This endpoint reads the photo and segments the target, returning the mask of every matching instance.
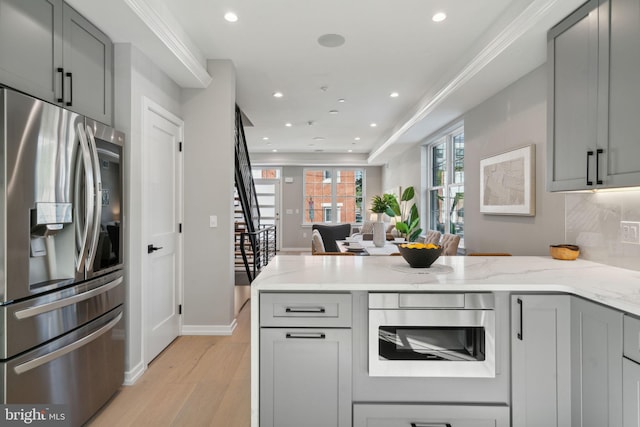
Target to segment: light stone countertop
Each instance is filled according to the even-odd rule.
[[[400,256],[285,256],[277,255],[252,283],[251,326],[251,427],[259,427],[259,314],[258,293],[263,292],[273,292],[398,291],[449,292],[454,291],[496,291],[552,293],[559,292],[575,295],[633,314],[640,316],[640,271],[629,270],[582,260],[562,261],[540,256],[514,256],[478,257],[462,256],[440,257],[429,269],[412,269]]]
[[[413,269],[399,256],[380,257],[350,256],[279,256],[274,258],[252,283],[252,292],[275,291],[424,291],[432,292],[471,291],[556,292],[570,293],[640,316],[640,272],[582,260],[562,261],[540,256],[486,257],[473,257],[463,256],[441,257],[428,269]]]

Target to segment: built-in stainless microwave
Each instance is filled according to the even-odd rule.
[[[494,295],[490,293],[369,293],[369,376],[422,377],[496,377],[495,341],[495,306]]]

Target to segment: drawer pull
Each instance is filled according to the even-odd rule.
[[[289,339],[325,339],[326,337],[327,336],[323,333],[286,333],[286,338]]]
[[[411,424],[410,422],[411,427],[451,427],[453,426],[449,423],[416,423],[412,422]]]
[[[288,307],[285,309],[286,313],[325,313],[326,311],[324,307]]]

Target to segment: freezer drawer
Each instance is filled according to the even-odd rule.
[[[72,426],[79,426],[89,418],[117,391],[124,379],[124,349],[125,337],[122,305],[107,314],[68,334],[23,355],[2,363],[1,372],[4,387],[0,394],[2,403],[47,403],[68,405],[67,415]]]
[[[123,303],[124,299],[123,271],[121,270],[95,280],[89,281],[73,287],[28,300],[0,307],[0,322],[1,330],[5,331],[0,342],[0,359],[8,359],[66,333],[102,315]]]

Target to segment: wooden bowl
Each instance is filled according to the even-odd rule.
[[[399,251],[402,256],[409,264],[413,268],[428,268],[441,254],[443,249],[440,245],[436,248],[413,248],[409,247],[405,244],[400,244],[398,247]]]
[[[559,245],[550,245],[550,254],[552,258],[560,260],[574,260],[578,257],[580,252],[579,247],[575,245],[565,244],[561,244]]]

